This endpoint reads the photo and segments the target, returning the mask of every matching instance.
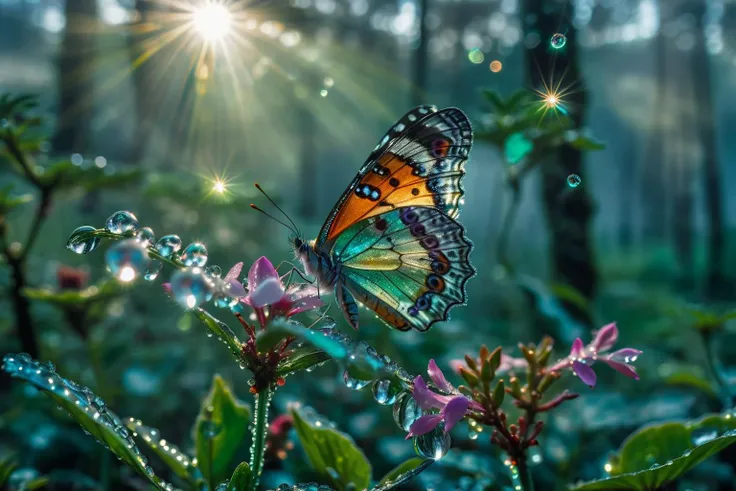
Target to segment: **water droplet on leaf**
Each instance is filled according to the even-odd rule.
[[[400,387],[390,380],[386,379],[376,381],[373,386],[373,394],[375,399],[379,404],[386,405],[393,404],[396,400],[397,396],[400,392]]]
[[[359,390],[367,386],[372,380],[360,380],[351,376],[347,369],[343,374],[343,379],[346,386],[351,389]]]
[[[205,272],[209,275],[213,277],[221,277],[222,273],[222,268],[217,265],[210,265],[205,268]]]
[[[117,211],[108,218],[106,222],[106,227],[109,232],[116,234],[122,234],[139,229],[139,223],[135,216],[130,211]]]
[[[106,264],[111,273],[119,280],[123,282],[129,282],[133,280],[150,265],[150,260],[147,250],[139,243],[134,239],[129,239],[117,243],[110,247],[105,253]]]
[[[579,175],[575,174],[570,174],[567,178],[567,183],[570,188],[575,188],[579,186],[582,182],[582,180]]]
[[[162,236],[156,244],[155,248],[162,256],[169,257],[176,253],[180,250],[182,243],[181,239],[176,235],[171,235]]]
[[[197,268],[189,268],[187,269],[178,271],[172,276],[170,284],[173,298],[181,305],[188,309],[194,308],[210,300],[214,291],[214,285],[211,279],[205,275],[201,269]]]
[[[156,279],[163,267],[163,263],[158,260],[152,260],[149,266],[145,272],[144,279],[148,281],[152,281]]]
[[[560,33],[556,33],[551,37],[550,42],[550,44],[552,48],[556,49],[560,49],[564,47],[567,41],[566,36]]]
[[[393,404],[393,416],[396,423],[401,429],[408,432],[412,424],[423,415],[423,411],[418,405],[411,393],[404,393],[398,397],[397,401]]]
[[[440,424],[430,432],[420,436],[414,437],[414,447],[417,454],[423,457],[438,460],[445,456],[449,450],[451,445],[451,439],[449,435],[444,432],[444,425]]]
[[[155,237],[153,231],[150,227],[144,227],[137,231],[136,235],[136,239],[142,246],[147,247],[152,247],[155,242]]]
[[[200,243],[192,243],[187,246],[180,258],[185,266],[204,267],[208,258],[208,254],[205,246]]]
[[[82,240],[80,240],[81,236],[85,236],[90,233],[96,230],[93,226],[81,226],[74,230],[68,239],[66,247],[74,252],[78,254],[86,254],[95,250],[99,245],[101,241],[100,237],[92,236]]]

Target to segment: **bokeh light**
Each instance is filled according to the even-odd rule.
[[[192,20],[194,28],[205,41],[212,42],[220,40],[229,33],[232,25],[232,14],[224,4],[217,2],[208,2],[203,5],[195,9],[192,13]]]
[[[477,64],[483,63],[484,59],[485,58],[483,53],[480,49],[476,48],[472,49],[468,52],[468,58],[472,63]]]
[[[496,73],[500,72],[502,69],[502,63],[498,60],[493,60],[490,64],[490,68],[491,72]]]

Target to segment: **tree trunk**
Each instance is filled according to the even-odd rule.
[[[552,272],[554,280],[571,286],[588,299],[592,299],[595,293],[597,276],[594,261],[589,227],[593,212],[591,200],[586,189],[582,153],[569,145],[563,145],[550,155],[548,161],[541,166],[543,203],[550,234]],[[576,90],[566,96],[569,115],[576,128],[581,128],[586,95],[578,63],[576,31],[571,26],[566,29],[567,42],[564,49],[551,54],[547,52],[550,38],[559,28],[559,21],[565,12],[571,12],[573,7],[569,1],[526,0],[522,18],[535,19],[534,23],[525,23],[526,33],[538,32],[545,40],[532,50],[527,50],[527,72],[533,87],[542,87],[544,81],[549,87],[560,83],[564,86],[572,81],[576,81]],[[573,190],[567,187],[566,177],[577,173],[583,180],[583,185]],[[590,323],[588,315],[571,305],[566,305],[571,314],[583,322]]]
[[[619,246],[623,252],[627,253],[631,251],[634,239],[634,233],[633,226],[635,218],[635,205],[634,198],[630,196],[632,179],[636,174],[638,160],[636,151],[639,140],[634,131],[624,131],[628,136],[620,154],[620,159],[618,163],[619,169],[619,215],[618,238]]]
[[[707,221],[708,225],[708,237],[707,250],[708,260],[706,272],[706,293],[712,297],[726,294],[726,278],[723,270],[725,242],[723,201],[721,183],[721,171],[717,155],[713,100],[711,84],[709,57],[706,48],[704,28],[704,17],[707,5],[707,0],[699,0],[696,7],[696,39],[692,54],[692,69],[690,73],[692,77],[693,91],[698,99],[694,106],[696,110],[694,124],[702,150]]]
[[[145,35],[141,32],[149,20],[150,2],[145,0],[135,0],[135,18],[132,31],[128,36],[128,51],[132,72],[134,91],[136,118],[133,143],[130,156],[131,162],[139,163],[144,159],[150,135],[153,130],[152,116],[154,113],[151,107],[152,102],[149,97],[150,60],[145,49]]]
[[[84,153],[89,148],[89,132],[95,101],[93,86],[95,47],[94,41],[95,27],[98,23],[96,0],[67,0],[65,7],[66,26],[61,43],[58,65],[58,124],[52,142],[53,149],[59,153]]]

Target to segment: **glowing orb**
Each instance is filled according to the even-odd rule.
[[[130,266],[124,266],[120,271],[118,275],[118,279],[123,282],[130,282],[135,279],[136,275],[136,271]]]
[[[554,94],[549,94],[544,100],[545,104],[549,107],[554,108],[552,107],[556,107],[559,102],[559,101],[558,97]]]
[[[562,34],[560,33],[556,33],[551,37],[550,42],[550,44],[553,49],[560,49],[564,47],[567,41],[566,37]]]
[[[195,30],[207,41],[216,41],[222,39],[230,30],[232,22],[232,14],[223,4],[219,3],[208,2],[192,12],[192,19]]]
[[[496,73],[500,72],[502,69],[502,64],[499,60],[495,60],[490,63],[490,68],[491,72]]]
[[[221,194],[225,192],[226,188],[225,184],[224,182],[220,180],[216,180],[213,184],[213,191]]]

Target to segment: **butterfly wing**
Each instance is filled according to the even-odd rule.
[[[449,108],[438,111],[432,106],[419,106],[405,115],[391,128],[371,154],[354,180],[343,194],[327,219],[317,239],[316,248],[328,251],[340,235],[357,222],[380,215],[398,208],[413,206],[434,207],[451,217],[457,217],[463,193],[461,181],[465,173],[464,168],[472,143],[472,130],[469,120],[463,112],[455,108]]]
[[[338,292],[345,287],[356,300],[372,310],[385,322],[396,329],[427,331],[435,321],[447,320],[450,308],[466,301],[465,284],[476,273],[468,259],[473,245],[464,237],[464,228],[440,210],[427,207],[404,207],[362,220],[345,230],[336,240],[332,251],[334,263],[339,264]],[[341,306],[352,326],[357,327],[357,314],[352,306],[341,301]]]

